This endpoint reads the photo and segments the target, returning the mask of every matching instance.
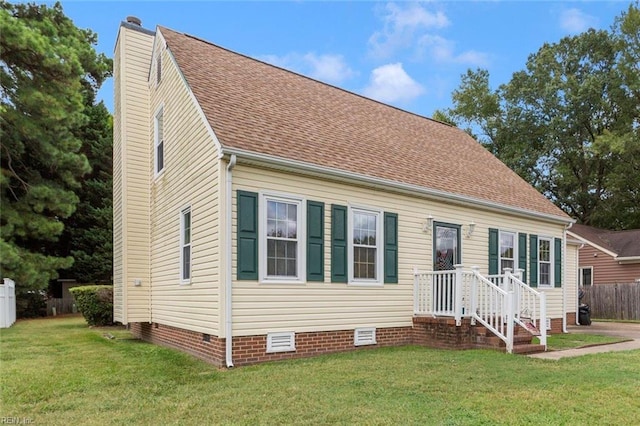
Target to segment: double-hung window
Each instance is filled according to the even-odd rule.
[[[261,281],[301,282],[305,280],[305,265],[303,209],[304,211],[304,200],[277,196],[263,195],[261,204],[261,238],[260,242],[262,247],[260,251],[262,259],[260,263]]]
[[[161,81],[162,73],[162,63],[161,59],[162,57],[161,53],[158,53],[156,57],[156,85],[159,85]]]
[[[163,171],[164,167],[164,126],[163,109],[161,108],[155,116],[154,131],[155,129],[154,148],[154,170],[155,176],[159,174]]]
[[[191,207],[187,207],[181,211],[180,218],[180,272],[181,284],[189,283],[191,278],[191,230],[192,226],[191,213]]]
[[[500,268],[499,272],[500,274],[504,273],[504,268],[511,268],[512,272],[515,272],[515,237],[515,233],[509,232],[500,231],[500,245],[499,249],[500,263]]]
[[[382,242],[382,212],[378,211],[356,208],[350,208],[349,215],[351,233],[349,242],[350,246],[349,250],[350,278],[350,283],[382,283],[382,259],[383,251],[381,246]]]
[[[539,286],[550,286],[553,284],[552,275],[552,253],[551,249],[552,245],[552,240],[549,238],[540,237],[538,244],[538,266]]]

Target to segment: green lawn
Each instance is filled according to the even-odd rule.
[[[551,351],[583,347],[606,344],[621,342],[628,340],[623,338],[609,336],[575,333],[569,333],[565,334],[555,334],[547,337],[547,348]]]
[[[1,400],[0,417],[26,419],[35,424],[153,424],[221,424],[276,425],[280,424],[497,425],[534,425],[637,424],[640,414],[640,351],[619,352],[548,361],[484,350],[451,351],[409,347],[366,350],[328,356],[225,370],[220,370],[178,352],[130,339],[126,331],[88,329],[80,317],[21,321],[0,333]],[[114,339],[102,337],[109,332]]]

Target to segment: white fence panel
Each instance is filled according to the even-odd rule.
[[[3,279],[3,284],[0,284],[0,328],[8,328],[15,323],[16,315],[15,284],[13,280],[6,278]]]

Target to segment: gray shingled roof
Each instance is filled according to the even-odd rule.
[[[223,147],[243,150],[401,183],[553,216],[569,221],[567,215],[465,133],[454,127],[395,108],[222,48],[194,37],[159,27],[180,69]]]
[[[571,232],[592,243],[617,254],[618,257],[631,257],[640,256],[640,229],[627,230],[623,231],[615,231],[605,230],[584,225],[574,224],[570,229]]]

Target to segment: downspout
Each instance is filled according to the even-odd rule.
[[[579,254],[581,249],[586,245],[583,243],[578,248],[578,250],[576,250],[575,261],[576,266],[575,270],[577,282],[576,283],[576,290],[578,295],[581,288],[580,283],[581,279],[579,263]],[[579,297],[576,297],[575,306],[576,313],[575,320],[575,325],[580,325],[579,320],[579,310],[580,302]]]
[[[572,227],[573,223],[572,221],[565,226],[563,232],[562,259],[564,263],[562,266],[562,309],[563,313],[562,320],[562,333],[568,333],[567,326],[567,312],[566,289],[567,285],[566,280],[566,267],[565,267],[567,260],[567,231]],[[576,310],[576,315],[578,313]]]
[[[225,336],[226,364],[227,368],[233,368],[232,351],[232,265],[232,176],[232,172],[237,160],[236,155],[232,153],[226,171],[226,181],[225,200],[226,204],[225,221],[225,251],[226,255],[225,276]]]

